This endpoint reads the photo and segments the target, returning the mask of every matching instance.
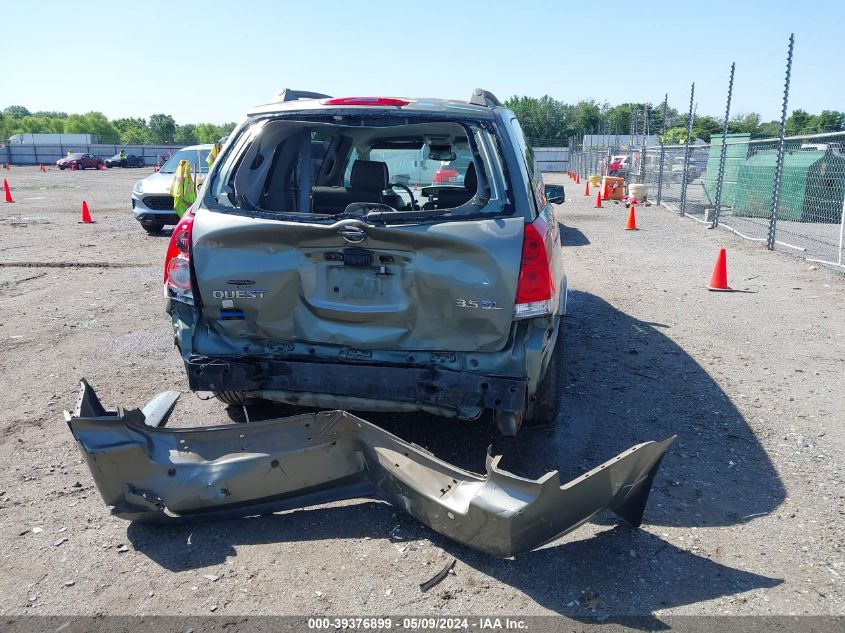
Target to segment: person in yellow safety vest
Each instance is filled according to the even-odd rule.
[[[215,143],[209,153],[206,159],[207,165],[211,167],[219,153],[222,147],[221,143]]]
[[[125,150],[122,149],[119,154],[119,166],[122,168],[126,167],[126,154]]]
[[[174,201],[174,210],[180,219],[196,200],[196,187],[191,175],[191,167],[189,161],[185,160],[181,160],[178,165],[170,191]]]
[[[72,150],[70,149],[68,149],[66,156],[69,157],[71,156],[72,152]]]

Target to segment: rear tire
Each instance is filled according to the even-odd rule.
[[[563,367],[563,323],[561,322],[558,327],[557,339],[544,375],[535,394],[530,414],[524,417],[523,426],[527,428],[538,429],[553,429],[558,421],[558,414],[562,406]]]

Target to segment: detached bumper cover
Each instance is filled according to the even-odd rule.
[[[179,393],[170,391],[155,397],[142,409],[105,411],[91,388],[84,380],[75,412],[64,416],[86,460],[103,499],[117,516],[135,521],[162,522],[255,514],[354,497],[375,497],[387,500],[438,532],[469,547],[503,558],[534,549],[581,525],[597,513],[607,508],[634,525],[640,524],[649,492],[664,453],[674,439],[639,444],[561,487],[556,470],[535,481],[519,477],[498,468],[500,457],[488,455],[485,476],[454,467],[368,422],[340,410],[243,424],[183,429],[162,428]]]

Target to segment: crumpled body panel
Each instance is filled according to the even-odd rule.
[[[143,409],[106,411],[84,379],[75,413],[66,413],[66,420],[86,460],[103,499],[116,515],[133,521],[162,522],[255,514],[354,497],[374,497],[386,500],[447,537],[477,550],[504,557],[534,549],[581,525],[606,508],[634,525],[639,525],[653,481],[663,455],[673,439],[639,444],[562,486],[555,470],[536,480],[519,477],[497,467],[501,457],[488,455],[485,475],[464,471],[364,420],[340,410],[254,422],[211,427],[168,429],[163,427],[178,394],[170,391],[155,397]]]

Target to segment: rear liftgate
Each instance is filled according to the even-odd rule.
[[[66,421],[86,460],[101,495],[116,516],[139,522],[172,522],[229,516],[246,516],[354,497],[371,497],[385,499],[443,535],[479,551],[505,557],[534,549],[581,525],[597,513],[608,509],[635,526],[640,524],[652,484],[664,453],[675,438],[637,445],[561,487],[557,470],[535,480],[518,477],[497,467],[501,456],[487,455],[485,476],[454,467],[376,426],[340,410],[241,424],[185,429],[163,429],[179,392],[166,392],[155,397],[142,409],[105,411],[93,389],[83,379],[75,413],[65,413]]]

